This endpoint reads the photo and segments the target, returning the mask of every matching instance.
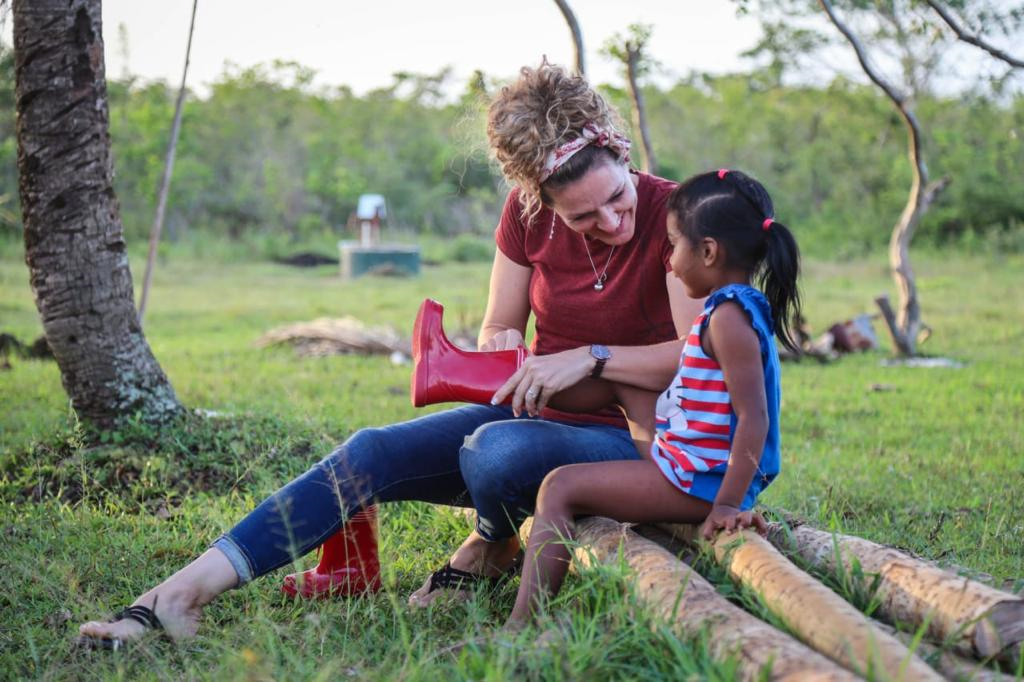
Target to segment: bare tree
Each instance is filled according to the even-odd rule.
[[[951,13],[935,0],[924,0],[942,19],[954,32],[961,41],[977,47],[997,58],[1016,68],[1024,68],[1024,61],[1019,59],[992,45],[980,36],[968,33]]]
[[[573,39],[575,54],[575,69],[578,75],[586,77],[584,49],[583,43],[582,32],[576,17],[571,8],[566,0],[554,0],[562,14],[570,30]]]
[[[138,311],[139,323],[142,325],[155,262],[155,258],[161,234],[175,158],[177,142],[179,138],[183,105],[186,92],[186,83],[198,0],[193,0],[193,5],[188,36],[183,74],[176,101],[170,140],[168,146],[158,197],[156,212],[150,236],[148,253]]]
[[[634,129],[640,134],[644,151],[644,163],[641,168],[648,173],[657,173],[657,165],[646,116],[646,106],[640,83],[641,78],[647,74],[653,64],[644,51],[651,35],[652,27],[647,25],[633,24],[627,28],[627,35],[616,34],[605,44],[604,53],[622,62],[625,67],[626,75],[633,104],[632,112]]]
[[[900,296],[899,314],[893,312],[886,296],[876,300],[887,322],[895,346],[900,355],[911,356],[915,354],[919,335],[925,327],[922,321],[915,280],[909,257],[909,246],[921,218],[950,181],[947,177],[930,183],[926,164],[923,158],[920,126],[907,98],[897,92],[873,67],[860,40],[836,14],[830,0],[818,0],[830,20],[852,46],[861,67],[872,82],[880,88],[896,107],[908,130],[908,152],[912,167],[913,178],[907,203],[891,235],[889,246],[890,265]]]
[[[118,204],[113,188],[100,1],[96,0],[15,0],[13,4],[19,185],[30,280],[46,337],[61,371],[63,384],[79,417],[99,427],[110,427],[135,414],[149,421],[164,421],[182,410],[172,388],[144,338],[134,306],[132,285]]]

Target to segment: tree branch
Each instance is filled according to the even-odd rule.
[[[1024,68],[1024,61],[1020,60],[989,43],[979,36],[967,33],[952,15],[935,0],[924,0],[927,5],[933,9],[954,32],[960,40],[977,47],[997,58],[1016,68]]]
[[[566,0],[554,0],[570,29],[574,44],[576,63],[575,67],[578,75],[586,77],[584,52],[582,32],[576,17],[571,8]]]

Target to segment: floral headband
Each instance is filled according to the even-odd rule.
[[[613,142],[622,148],[625,160],[629,160],[629,149],[631,145],[630,140],[613,129],[600,127],[592,122],[585,125],[580,133],[580,137],[565,143],[547,155],[538,183],[543,183],[578,152],[591,144],[600,147],[607,147]]]

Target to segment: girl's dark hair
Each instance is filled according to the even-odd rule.
[[[801,303],[797,283],[800,267],[799,249],[791,231],[784,225],[774,220],[774,205],[767,191],[758,181],[739,171],[729,170],[703,173],[689,178],[673,191],[668,201],[669,210],[675,214],[682,235],[694,246],[706,237],[717,239],[724,247],[728,266],[741,269],[749,273],[764,293],[772,309],[772,318],[776,334],[786,348],[798,353],[800,349],[794,341],[792,331],[798,324]],[[764,230],[765,219],[773,220]]]

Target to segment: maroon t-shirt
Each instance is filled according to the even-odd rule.
[[[667,238],[666,221],[666,201],[676,183],[644,173],[639,173],[634,234],[630,241],[616,248],[609,258],[611,247],[597,240],[588,240],[568,227],[556,215],[553,236],[550,229],[553,212],[544,207],[529,227],[523,223],[517,188],[508,195],[496,233],[497,246],[506,257],[518,264],[532,268],[529,295],[536,331],[531,350],[540,356],[592,344],[635,346],[656,344],[678,338],[672,317],[666,286],[666,274],[671,269],[669,261],[672,250]],[[608,409],[596,414],[582,415],[545,410],[544,417],[625,426],[625,421],[618,409]],[[587,246],[599,274],[608,262],[603,291],[595,291],[596,275],[587,254]]]

